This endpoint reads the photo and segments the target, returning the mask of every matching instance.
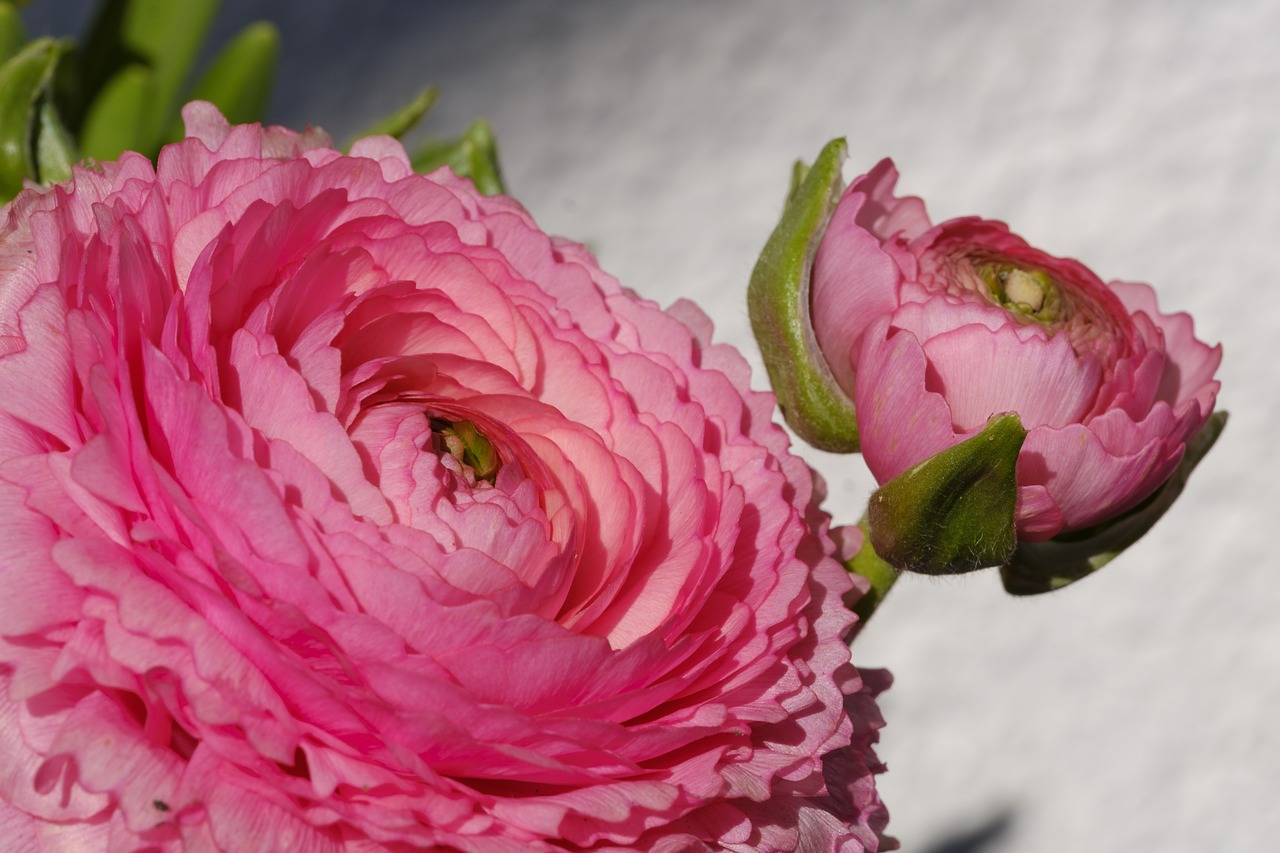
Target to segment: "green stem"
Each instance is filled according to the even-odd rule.
[[[857,524],[863,535],[863,544],[857,554],[844,564],[848,570],[867,579],[870,583],[870,589],[858,602],[854,609],[855,614],[859,617],[859,631],[876,610],[898,578],[900,573],[891,565],[879,557],[872,546],[867,516],[865,514]]]

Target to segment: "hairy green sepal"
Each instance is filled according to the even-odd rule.
[[[881,559],[900,570],[934,575],[962,573],[1005,564],[1016,547],[1017,457],[1027,434],[1016,413],[993,416],[981,433],[925,460],[882,486],[871,497],[868,509],[869,541]]]

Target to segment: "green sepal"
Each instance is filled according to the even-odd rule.
[[[15,5],[7,0],[0,0],[0,63],[6,62],[18,53],[27,41],[27,34],[20,15]]]
[[[80,147],[85,156],[102,161],[117,160],[123,151],[146,151],[150,144],[146,115],[155,96],[155,75],[145,64],[136,63],[124,67],[101,89],[86,113],[80,135]]]
[[[458,175],[470,179],[481,193],[487,195],[506,194],[506,189],[502,177],[496,142],[487,121],[477,120],[471,124],[463,135],[457,139],[427,145],[420,149],[411,159],[414,170],[420,173],[426,173],[447,165]]]
[[[820,449],[836,452],[858,452],[859,442],[853,402],[837,383],[816,342],[811,321],[810,278],[815,252],[843,188],[841,169],[848,148],[842,138],[828,143],[808,170],[800,163],[793,168],[793,185],[779,223],[767,241],[752,274],[748,291],[749,316],[773,389],[786,421],[803,440]]]
[[[993,416],[980,433],[923,461],[882,486],[872,496],[868,505],[869,541],[880,558],[900,570],[928,574],[957,574],[1006,563],[1016,546],[1017,458],[1027,433],[1016,413]]]
[[[260,21],[246,26],[219,52],[193,89],[189,99],[213,102],[232,125],[262,121],[272,91],[279,50],[279,32],[272,23]],[[171,137],[179,138],[183,135],[180,120],[170,130]]]
[[[67,47],[66,43],[50,38],[42,38],[29,43],[0,68],[0,200],[7,201],[22,190],[24,179],[39,180],[40,176],[33,144],[37,136],[41,106],[50,95],[58,62]]]
[[[859,623],[864,624],[879,606],[899,576],[898,570],[879,556],[872,545],[867,517],[865,515],[857,525],[863,534],[863,544],[854,557],[844,563],[847,570],[868,580],[870,588],[857,602],[852,611],[859,617]]]
[[[1010,560],[1000,571],[1005,591],[1014,595],[1033,595],[1060,589],[1097,571],[1141,538],[1161,518],[1183,491],[1191,473],[1215,443],[1225,426],[1228,417],[1226,412],[1217,412],[1210,417],[1202,428],[1188,443],[1182,460],[1168,480],[1150,496],[1133,508],[1115,518],[1089,528],[1064,534],[1044,542],[1020,542]]]
[[[428,87],[416,96],[411,102],[394,113],[374,123],[363,130],[346,147],[348,151],[353,142],[357,139],[369,136],[384,135],[399,139],[412,130],[431,108],[437,99],[439,92],[435,87]]]

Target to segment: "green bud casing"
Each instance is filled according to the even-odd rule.
[[[810,169],[797,164],[781,221],[770,236],[753,271],[748,292],[748,306],[753,332],[758,342],[773,390],[786,421],[802,439],[820,449],[835,452],[858,452],[859,442],[853,402],[836,382],[814,336],[810,312],[810,277],[815,253],[843,187],[841,168],[846,155],[846,142],[841,138],[828,143]]]

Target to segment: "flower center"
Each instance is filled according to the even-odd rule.
[[[1064,306],[1061,288],[1048,273],[1038,269],[1026,269],[1010,263],[988,262],[977,265],[977,270],[986,285],[990,298],[1010,312],[1047,326],[1063,318]]]
[[[480,433],[473,422],[468,420],[451,421],[440,417],[430,417],[429,422],[432,432],[432,443],[434,452],[451,454],[462,466],[470,469],[476,480],[482,480],[492,485],[496,480],[501,464],[501,460],[492,442]]]

